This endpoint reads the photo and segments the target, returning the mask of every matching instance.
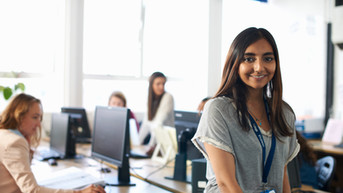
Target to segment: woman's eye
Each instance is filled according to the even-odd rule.
[[[244,60],[244,62],[252,62],[256,60],[252,57],[245,57]]]
[[[272,57],[267,57],[264,59],[266,62],[270,62],[274,60],[274,58]]]

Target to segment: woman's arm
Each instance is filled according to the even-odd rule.
[[[26,192],[49,193],[72,193],[74,190],[62,190],[52,189],[44,187],[38,185],[36,180],[31,170],[30,163],[30,152],[28,144],[25,139],[21,137],[22,138],[12,138],[7,141],[8,145],[4,151],[4,155],[2,157],[2,163],[9,173],[11,178],[15,181],[16,185],[20,190],[22,192]]]
[[[217,183],[221,193],[242,193],[242,191],[236,179],[235,174],[235,161],[234,156],[230,153],[215,147],[205,142],[204,145],[210,161],[215,174]]]
[[[288,176],[287,171],[287,164],[284,168],[284,172],[283,183],[283,193],[291,193],[291,190]]]
[[[157,111],[153,120],[153,125],[156,126],[162,126],[165,120],[169,118],[168,116],[172,114],[174,110],[174,100],[171,94],[167,93],[165,93],[162,98]]]

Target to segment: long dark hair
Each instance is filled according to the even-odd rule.
[[[310,164],[310,165],[315,166],[317,159],[317,158],[312,147],[308,144],[307,140],[304,138],[300,132],[296,131],[296,134],[298,142],[300,145],[300,154],[304,160]],[[302,163],[302,159],[299,159],[300,163],[301,165]]]
[[[164,93],[160,96],[158,96],[154,93],[153,89],[153,85],[154,81],[156,78],[161,77],[167,80],[166,76],[163,73],[159,72],[155,72],[150,76],[149,81],[148,98],[148,120],[152,120],[154,118],[160,103],[161,99],[164,94]]]
[[[232,43],[228,53],[223,71],[220,87],[214,97],[226,96],[232,99],[237,107],[237,114],[240,123],[244,130],[249,131],[248,113],[246,103],[247,87],[240,78],[238,72],[240,63],[243,62],[245,50],[252,44],[261,39],[267,40],[272,47],[276,64],[275,74],[272,79],[263,89],[263,93],[269,105],[271,122],[272,129],[276,136],[291,136],[293,132],[290,126],[286,121],[282,109],[283,104],[293,112],[287,103],[282,100],[282,84],[280,66],[278,50],[274,38],[266,29],[252,27],[246,29],[239,34],[237,36]],[[280,128],[277,131],[276,128]]]

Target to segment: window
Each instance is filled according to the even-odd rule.
[[[87,0],[84,4],[84,44],[83,63],[84,73],[87,74],[126,76],[136,77],[140,75],[141,57],[141,35],[140,33],[142,29],[141,10],[141,0],[120,1],[108,0]]]
[[[196,110],[198,103],[206,96],[207,90],[208,34],[208,0],[173,1],[163,0],[128,1],[96,0],[89,0],[85,3],[84,20],[84,70],[85,76],[83,84],[83,101],[86,108],[93,110],[96,105],[107,105],[107,101],[112,91],[117,90],[122,91],[127,98],[128,106],[134,111],[144,112],[147,104],[148,78],[154,71],[161,71],[169,78],[165,89],[173,95],[176,109]]]
[[[1,83],[2,85],[11,87],[18,82],[23,82],[26,87],[26,93],[30,94],[42,100],[44,110],[47,111],[60,108],[63,98],[63,78],[62,76],[64,61],[63,55],[64,51],[64,1],[56,0],[17,0],[13,1],[0,1],[0,24],[1,28],[0,33],[0,51],[1,55],[0,59]],[[1,111],[6,105],[1,105]],[[11,72],[14,72],[16,79]],[[1,103],[4,101],[1,96]]]

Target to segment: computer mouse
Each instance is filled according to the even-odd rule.
[[[112,171],[108,168],[105,168],[103,167],[99,170],[103,173],[110,173]]]
[[[53,166],[57,166],[57,160],[55,159],[49,159],[48,162],[49,165]]]

